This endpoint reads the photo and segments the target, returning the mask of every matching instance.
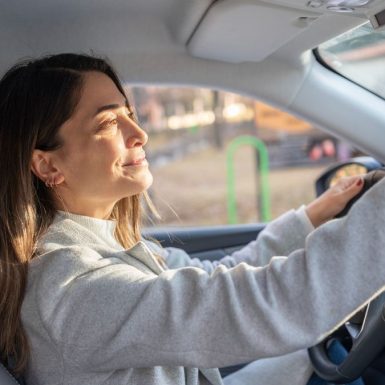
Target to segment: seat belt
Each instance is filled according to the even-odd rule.
[[[25,385],[24,380],[23,383],[18,382],[16,379],[7,369],[1,362],[0,365],[0,385]]]

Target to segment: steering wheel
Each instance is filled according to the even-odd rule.
[[[309,356],[316,374],[323,379],[333,383],[342,384],[351,382],[361,376],[364,371],[379,355],[385,348],[385,292],[372,301],[371,301],[364,311],[363,321],[362,318],[362,313],[355,316],[351,319],[335,333],[329,336],[323,341],[317,345],[308,349]],[[327,349],[331,341],[336,338],[336,333],[343,334],[349,336],[351,340],[351,348],[343,362],[339,364],[333,363],[328,356]],[[343,217],[348,212],[353,204],[371,187],[385,176],[385,167],[365,174],[363,190],[350,201],[342,212],[337,215],[337,217]],[[341,330],[345,327],[345,331]]]

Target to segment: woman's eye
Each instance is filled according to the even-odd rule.
[[[108,122],[108,126],[116,126],[117,124],[117,119],[113,119]]]
[[[118,123],[117,119],[116,118],[108,121],[104,122],[99,126],[99,130],[111,129],[115,129],[117,127]]]

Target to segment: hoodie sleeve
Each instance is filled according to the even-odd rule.
[[[162,251],[158,250],[162,254],[166,261],[167,266],[174,269],[188,266],[192,266],[204,269],[208,272],[213,272],[218,265],[222,264],[228,267],[233,267],[241,262],[245,262],[253,266],[263,266],[267,264],[273,256],[286,255],[297,249],[304,247],[306,237],[314,228],[306,214],[305,210],[305,206],[301,206],[297,211],[291,210],[277,218],[266,226],[258,235],[256,239],[232,254],[216,261],[205,260],[201,260],[197,258],[191,258],[184,250],[176,248],[167,248]]]

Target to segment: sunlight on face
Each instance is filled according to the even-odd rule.
[[[152,182],[152,176],[149,170],[143,147],[148,139],[147,135],[137,124],[133,119],[133,114],[127,105],[125,97],[121,94],[111,79],[103,73],[95,72],[85,73],[81,97],[74,114],[59,130],[59,134],[64,144],[56,153],[56,162],[65,179],[64,183],[58,186],[66,204],[72,206],[71,211],[85,215],[97,212],[108,211],[120,199],[140,193],[148,189]]]

